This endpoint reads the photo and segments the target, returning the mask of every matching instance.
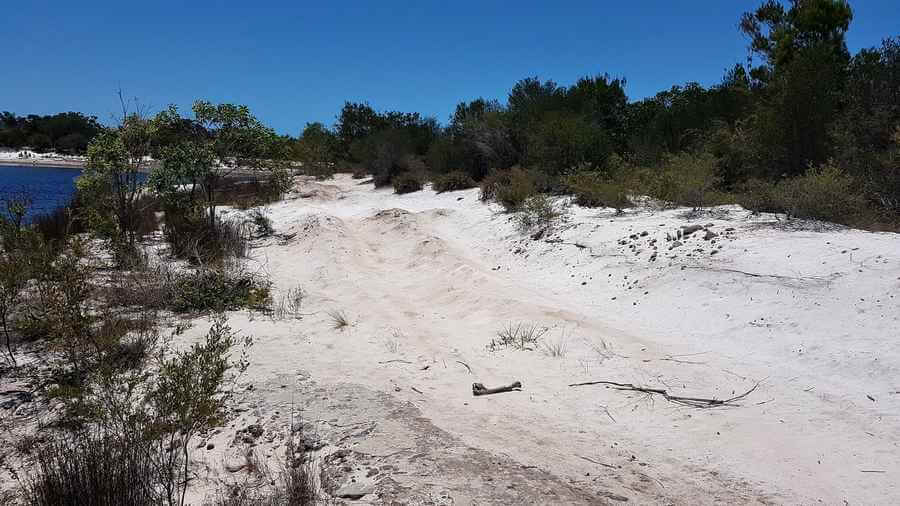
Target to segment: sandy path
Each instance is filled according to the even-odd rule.
[[[477,190],[436,195],[430,190],[400,197],[339,175],[333,183],[302,183],[299,198],[274,205],[270,212],[279,234],[294,234],[289,241],[270,240],[255,250],[255,261],[273,277],[278,293],[301,284],[308,292],[302,320],[276,321],[234,313],[231,324],[256,337],[246,411],[235,425],[283,418],[288,392],[333,448],[352,448],[363,473],[374,461],[387,470],[364,478],[376,488],[363,500],[423,503],[599,503],[629,500],[641,504],[785,503],[882,504],[897,503],[900,442],[897,330],[900,326],[900,240],[896,235],[837,230],[788,230],[729,208],[688,221],[682,211],[644,212],[614,218],[603,211],[575,209],[561,231],[535,241],[517,232],[506,216],[477,201]],[[594,386],[571,388],[567,384],[592,379],[645,384],[683,395],[726,398],[763,382],[739,407],[702,410],[674,405],[660,398]],[[565,355],[553,358],[545,349],[488,351],[486,344],[509,322],[533,322],[550,328],[544,342],[565,344]],[[716,247],[696,234],[671,251],[665,235],[689,223],[714,224]],[[470,384],[502,385],[516,380],[523,382],[524,391],[473,399]],[[341,332],[333,329],[325,310],[345,310],[354,324]],[[347,433],[342,427],[365,422],[374,424],[365,434]],[[217,436],[224,449],[233,432]],[[654,238],[659,258],[650,262]],[[222,456],[209,455],[210,468]]]

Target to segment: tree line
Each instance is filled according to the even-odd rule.
[[[0,147],[17,150],[27,147],[39,152],[51,151],[75,155],[85,154],[88,143],[104,128],[98,122],[96,116],[87,116],[78,112],[68,112],[51,115],[36,115],[18,116],[8,111],[3,111],[0,115]]]
[[[728,68],[719,83],[707,87],[694,82],[674,86],[642,100],[628,101],[625,79],[602,74],[582,78],[569,86],[531,76],[514,84],[504,102],[482,98],[458,104],[446,127],[417,113],[379,112],[366,103],[346,102],[332,130],[318,123],[308,124],[295,143],[295,156],[313,165],[326,160],[342,160],[361,171],[374,173],[376,186],[400,180],[406,189],[409,179],[431,179],[440,186],[455,182],[470,185],[493,176],[508,179],[510,168],[527,173],[531,189],[548,193],[569,192],[608,205],[624,192],[647,194],[677,204],[698,205],[736,201],[754,210],[782,212],[849,223],[897,221],[900,208],[900,37],[885,38],[881,45],[850,54],[845,39],[853,17],[851,6],[845,0],[791,0],[788,5],[769,0],[740,18],[739,30],[748,40],[748,60]]]

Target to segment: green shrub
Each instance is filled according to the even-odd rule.
[[[178,275],[174,281],[171,306],[174,311],[181,312],[216,310],[232,310],[244,307],[254,309],[266,308],[270,302],[270,288],[269,283],[253,275],[232,267],[224,266],[204,268]]]
[[[751,179],[746,181],[738,187],[736,196],[738,204],[744,208],[756,214],[763,212],[784,212],[783,203],[776,183],[757,179]]]
[[[548,229],[559,219],[562,213],[555,208],[552,199],[544,194],[537,194],[527,198],[521,208],[520,212],[516,214],[515,218],[518,226],[522,231],[528,231],[534,229]]]
[[[405,172],[400,174],[393,176],[391,183],[396,193],[401,194],[409,193],[421,190],[423,186],[423,178],[418,174],[411,172]]]
[[[664,201],[674,204],[692,207],[696,211],[709,204],[708,198],[718,182],[716,158],[708,152],[694,153],[685,152],[666,156],[663,166],[652,176],[648,188],[652,196]]]
[[[456,191],[471,188],[476,186],[475,182],[466,172],[460,171],[453,171],[448,173],[435,176],[432,183],[432,189],[438,193]]]
[[[838,223],[853,223],[865,210],[866,202],[855,180],[830,162],[817,167],[808,169],[804,175],[781,182],[777,189],[777,198],[780,202],[780,206],[791,216],[802,218],[823,220]]]
[[[491,200],[495,201],[502,205],[507,212],[512,212],[520,209],[527,199],[537,192],[533,175],[525,170],[518,168],[512,168],[507,170],[497,171],[490,174],[482,181],[480,198],[484,201]]]
[[[608,180],[600,174],[593,172],[582,172],[569,176],[566,180],[567,189],[575,195],[575,203],[584,207],[608,207],[616,209],[617,213],[621,213],[624,208],[629,207],[631,203],[628,197],[627,188],[624,183]]]

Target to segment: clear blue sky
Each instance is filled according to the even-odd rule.
[[[212,2],[196,0],[134,2],[124,1],[28,1],[3,6],[4,76],[0,77],[0,110],[42,114],[73,110],[95,115],[107,122],[117,108],[115,92],[119,86],[157,111],[172,102],[186,109],[195,98],[246,104],[259,118],[279,132],[297,135],[307,121],[319,121],[331,125],[344,100],[367,101],[378,110],[417,111],[445,122],[457,102],[483,96],[503,100],[516,80],[534,75],[568,85],[581,75],[601,73],[627,77],[629,98],[638,99],[691,79],[708,85],[718,81],[727,67],[746,58],[746,41],[736,28],[740,14],[759,5],[760,0],[505,2],[481,1],[380,1],[302,2],[297,0]],[[852,51],[879,44],[883,37],[900,35],[900,0],[854,0],[855,18],[847,38]]]

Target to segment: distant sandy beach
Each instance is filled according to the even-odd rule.
[[[0,166],[27,166],[61,168],[83,169],[85,164],[84,160],[51,159],[43,158],[33,159],[0,159]]]

